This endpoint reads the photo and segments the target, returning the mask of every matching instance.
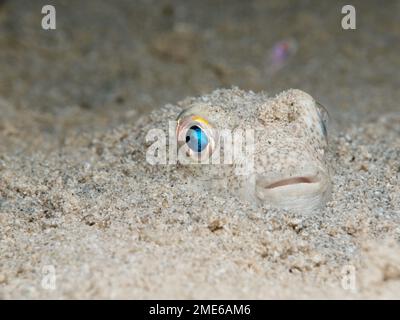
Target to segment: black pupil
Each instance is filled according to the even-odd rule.
[[[208,143],[208,138],[200,127],[196,125],[194,125],[189,128],[185,138],[186,142],[190,149],[191,149],[196,152],[201,152],[204,150]]]

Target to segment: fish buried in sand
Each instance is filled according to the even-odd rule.
[[[326,110],[308,94],[299,90],[288,90],[272,98],[265,95],[233,89],[215,91],[211,95],[187,100],[183,103],[184,109],[178,117],[176,132],[179,147],[186,151],[185,155],[191,160],[178,170],[188,170],[193,177],[204,182],[206,186],[221,189],[227,188],[236,195],[252,202],[267,203],[275,207],[298,210],[309,212],[324,206],[331,194],[331,183],[326,156],[327,147]],[[226,140],[222,141],[220,132],[224,131],[233,132],[239,130],[254,130],[254,137],[251,141],[252,159],[246,158],[229,164],[223,163],[216,165],[212,163],[199,164],[199,160],[210,158],[217,149],[227,149]],[[236,168],[244,163],[253,163],[253,170],[245,174],[237,174]],[[232,143],[234,150],[236,141],[233,134]]]

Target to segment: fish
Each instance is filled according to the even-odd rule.
[[[193,183],[199,184],[199,193],[206,188],[218,192],[228,191],[232,195],[257,204],[267,204],[273,207],[310,212],[324,207],[331,195],[332,184],[330,174],[330,168],[326,155],[328,151],[328,123],[329,116],[325,108],[307,93],[298,89],[290,89],[271,97],[264,93],[256,93],[233,88],[216,90],[210,94],[197,99],[186,99],[177,120],[176,134],[178,147],[184,160],[179,169],[187,172]],[[248,132],[254,133],[251,139],[240,141]],[[227,132],[232,133],[229,139],[223,139]],[[251,168],[241,172],[243,166]],[[242,150],[252,150],[248,154]],[[241,154],[236,158],[231,155]],[[234,133],[241,132],[242,136]]]

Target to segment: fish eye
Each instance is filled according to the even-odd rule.
[[[216,132],[213,128],[211,124],[205,119],[199,116],[192,116],[194,115],[182,118],[178,118],[178,121],[176,131],[177,141],[179,147],[183,147],[187,155],[197,160],[202,159],[206,159],[211,156],[214,149],[216,138]]]
[[[318,115],[320,120],[321,129],[325,137],[327,137],[328,133],[328,129],[327,131],[329,119],[330,118],[329,114],[327,110],[322,104],[317,101],[316,102]]]
[[[195,125],[194,125],[190,127],[186,133],[186,143],[190,149],[194,151],[199,153],[203,151],[206,147],[208,143],[208,139],[206,134],[199,126]]]

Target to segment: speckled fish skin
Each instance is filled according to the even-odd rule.
[[[180,166],[180,170],[187,170],[193,178],[193,183],[199,183],[200,188],[212,188],[218,192],[228,189],[230,193],[254,203],[266,203],[276,207],[311,212],[318,208],[322,208],[330,197],[331,189],[331,182],[326,155],[328,145],[319,111],[318,105],[310,95],[300,90],[291,89],[283,92],[275,97],[270,97],[263,93],[246,92],[233,87],[233,89],[217,90],[208,95],[197,98],[189,98],[180,104],[184,110],[183,115],[198,115],[210,121],[216,130],[255,129],[254,152],[254,169],[249,175],[238,175],[235,170],[238,163],[228,164],[196,164]]]

